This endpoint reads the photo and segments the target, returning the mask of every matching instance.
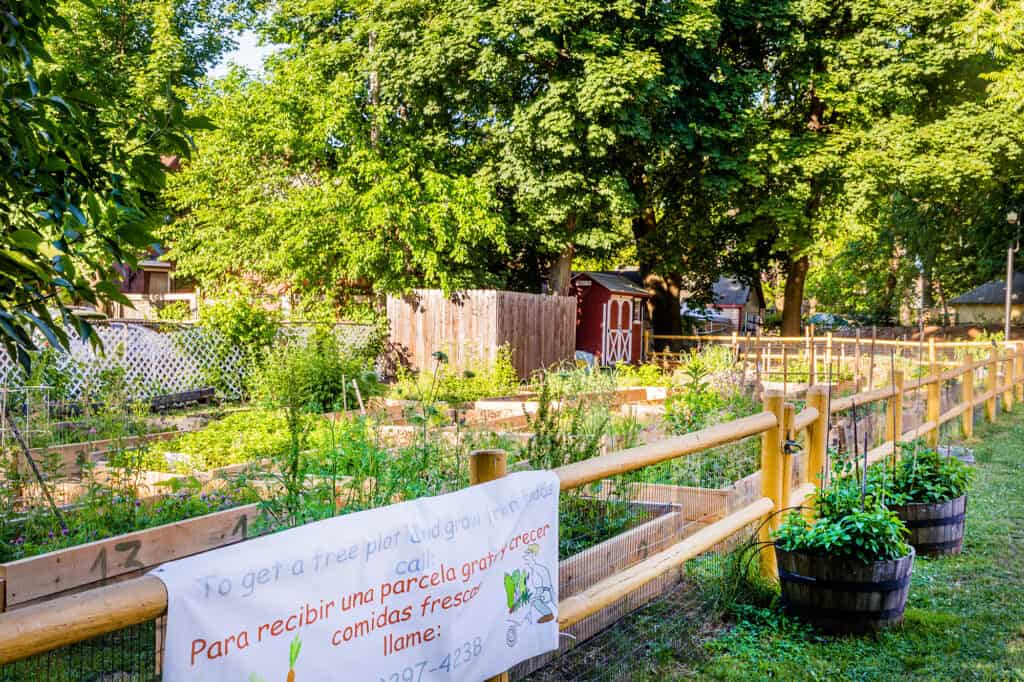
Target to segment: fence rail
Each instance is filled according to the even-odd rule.
[[[1014,366],[1010,369],[1017,375],[1024,374],[1024,360],[1020,354],[1021,344],[1017,342],[971,341],[947,342],[933,339],[912,341],[855,337],[839,337],[828,333],[823,336],[781,337],[742,335],[735,333],[728,335],[704,336],[682,335],[645,335],[645,358],[666,365],[678,364],[683,359],[678,350],[671,350],[669,346],[681,344],[691,347],[726,346],[733,352],[736,363],[752,373],[755,384],[772,386],[777,383],[788,396],[791,386],[797,394],[822,381],[843,382],[859,391],[865,388],[869,391],[892,382],[886,379],[895,367],[914,374],[945,372],[943,379],[959,376],[964,361],[969,358],[976,368],[984,366],[996,356]],[[1003,354],[1008,352],[1015,354],[1011,363]]]
[[[753,499],[713,520],[695,532],[560,600],[558,625],[565,630],[669,574],[752,524],[762,524],[761,539],[767,541],[780,520],[779,511],[804,504],[814,490],[814,482],[827,466],[827,442],[832,416],[884,402],[886,417],[882,442],[865,453],[871,463],[896,453],[897,443],[923,437],[936,444],[941,426],[959,418],[963,434],[972,433],[974,408],[984,406],[987,421],[996,421],[999,396],[1005,412],[1024,396],[1023,352],[1016,348],[1005,353],[993,352],[984,361],[965,358],[959,367],[945,371],[933,363],[928,375],[906,382],[901,371],[894,372],[888,385],[831,401],[827,386],[813,386],[807,391],[806,406],[798,413],[779,391],[767,391],[762,412],[692,433],[578,462],[555,469],[563,491],[599,483],[615,476],[760,435],[759,491]],[[166,613],[167,594],[160,579],[145,576],[0,614],[0,666],[156,619]],[[907,394],[925,391],[926,419],[905,431],[903,399]],[[489,465],[479,457],[496,455],[493,450],[478,453],[471,463],[471,480],[487,480],[504,474],[503,455]],[[960,402],[942,412],[940,388],[948,381],[960,381]],[[785,444],[802,436],[805,448],[798,476],[794,475],[794,458],[789,455]],[[763,574],[775,577],[774,549],[769,542],[760,557]],[[979,378],[984,380],[985,391],[974,392]]]

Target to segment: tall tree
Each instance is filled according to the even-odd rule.
[[[119,276],[113,266],[119,262],[134,262],[136,252],[150,243],[154,216],[151,208],[163,181],[160,153],[188,154],[191,148],[185,131],[191,122],[175,100],[125,129],[111,127],[110,121],[120,118],[119,104],[79,75],[76,65],[53,60],[48,51],[54,33],[74,30],[47,0],[6,0],[0,4],[0,216],[5,227],[0,238],[0,270],[4,275],[0,290],[0,336],[9,353],[28,363],[28,351],[38,347],[31,330],[38,329],[53,345],[67,345],[66,327],[86,339],[94,338],[88,325],[69,311],[69,304],[79,301],[123,300],[114,281]]]

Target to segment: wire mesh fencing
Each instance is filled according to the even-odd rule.
[[[6,665],[0,665],[0,682],[155,682],[160,679],[158,649],[160,631],[157,621],[150,621]]]
[[[672,547],[760,497],[760,437],[752,437],[695,454],[669,460],[563,492],[559,512],[560,554],[560,600],[587,593],[596,585]],[[713,587],[731,573],[730,555],[752,531],[747,529],[676,568],[659,573],[655,570],[646,585],[617,597],[613,603],[563,630],[560,651],[524,662],[512,670],[513,679],[549,680],[566,679],[628,679],[632,649],[645,645],[633,619],[648,619],[652,612],[662,613],[662,619],[689,617],[698,612]],[[509,637],[518,625],[510,619]]]

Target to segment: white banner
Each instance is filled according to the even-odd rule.
[[[549,472],[525,472],[449,494],[338,517],[169,563],[152,572],[168,587],[168,619],[162,670],[165,682],[321,682],[326,681],[415,682],[482,680],[558,646],[558,478]]]

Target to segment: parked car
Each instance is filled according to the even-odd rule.
[[[831,313],[816,313],[807,317],[806,324],[813,324],[816,329],[826,331],[859,326],[856,322]]]

